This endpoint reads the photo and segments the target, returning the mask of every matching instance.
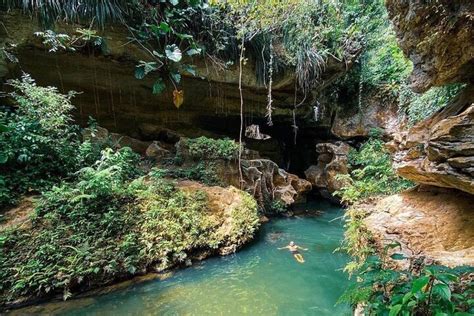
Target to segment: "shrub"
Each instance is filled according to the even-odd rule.
[[[0,208],[4,205],[12,203],[18,195],[31,191],[40,191],[49,187],[63,177],[78,169],[81,163],[87,163],[98,158],[92,154],[93,145],[80,143],[79,127],[72,123],[72,114],[73,106],[70,101],[74,93],[70,93],[66,95],[59,93],[56,88],[37,86],[33,79],[25,74],[21,80],[13,80],[8,83],[16,90],[10,94],[16,107],[12,109],[3,108],[0,112],[0,146],[3,150],[0,154]]]
[[[450,103],[459,93],[465,85],[459,84],[452,84],[441,87],[434,87],[422,94],[416,94],[407,87],[401,90],[399,100],[400,106],[407,114],[408,119],[411,124],[414,124],[427,118]]]
[[[185,167],[179,167],[171,169],[155,169],[153,172],[158,174],[162,177],[168,177],[178,179],[186,179],[196,181],[203,183],[207,185],[222,185],[222,181],[218,177],[216,174],[216,168],[214,163],[210,162],[200,162],[194,165]]]
[[[222,139],[213,139],[202,136],[194,139],[186,139],[186,145],[188,146],[190,155],[194,158],[203,159],[221,159],[230,160],[236,158],[239,150],[239,145],[234,141],[226,138]]]
[[[396,175],[392,168],[391,159],[390,155],[384,147],[384,142],[376,137],[371,137],[368,141],[362,144],[359,150],[351,150],[349,154],[349,165],[352,170],[350,175],[339,176],[338,178],[347,180],[348,184],[340,190],[335,192],[335,195],[341,197],[342,201],[346,203],[351,204],[368,197],[376,195],[392,194],[408,188],[412,186],[411,182]]]
[[[442,266],[428,266],[423,268],[418,272],[411,270],[404,270],[400,271],[384,268],[384,263],[379,257],[373,256],[367,259],[358,276],[358,282],[354,282],[341,298],[340,302],[348,302],[354,305],[363,302],[365,311],[370,315],[470,315],[474,312],[473,298],[474,294],[474,287],[469,276],[474,271],[473,267],[459,267],[454,269]],[[391,258],[404,259],[403,255],[395,253]]]

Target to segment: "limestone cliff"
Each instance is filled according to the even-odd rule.
[[[411,76],[411,81],[413,89],[418,92],[424,92],[432,86],[439,86],[455,82],[465,82],[471,80],[474,72],[474,2],[470,0],[444,0],[430,1],[408,0],[387,0],[386,5],[391,19],[397,32],[400,46],[407,57],[411,59],[414,65],[414,70]]]
[[[397,33],[400,45],[405,53],[414,63],[414,69],[411,76],[412,86],[415,91],[425,91],[432,86],[439,86],[455,82],[464,82],[468,85],[460,96],[451,104],[425,121],[419,123],[409,130],[397,135],[389,147],[394,153],[395,167],[400,175],[416,182],[442,187],[455,188],[474,195],[474,88],[472,84],[474,77],[474,2],[467,0],[449,1],[445,0],[426,2],[414,0],[405,1],[397,0],[387,0],[387,7]]]

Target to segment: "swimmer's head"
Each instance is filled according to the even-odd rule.
[[[296,244],[292,241],[290,241],[289,245],[292,246],[294,246]]]

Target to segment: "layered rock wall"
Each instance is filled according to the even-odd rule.
[[[474,33],[474,2],[470,0],[440,0],[436,1],[400,0],[387,0],[387,7],[397,33],[400,45],[405,53],[414,63],[414,69],[411,77],[413,90],[422,92],[433,86],[440,86],[456,82],[466,83],[467,87],[451,104],[428,119],[419,123],[407,131],[397,135],[389,146],[394,155],[395,168],[400,175],[416,182],[440,187],[453,188],[474,194]]]

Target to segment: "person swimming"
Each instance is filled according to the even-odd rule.
[[[284,249],[289,249],[289,250],[296,260],[300,263],[304,263],[305,261],[302,255],[298,250],[303,250],[305,251],[309,249],[305,248],[304,248],[297,245],[292,241],[290,241],[289,245],[277,249],[281,250]]]

